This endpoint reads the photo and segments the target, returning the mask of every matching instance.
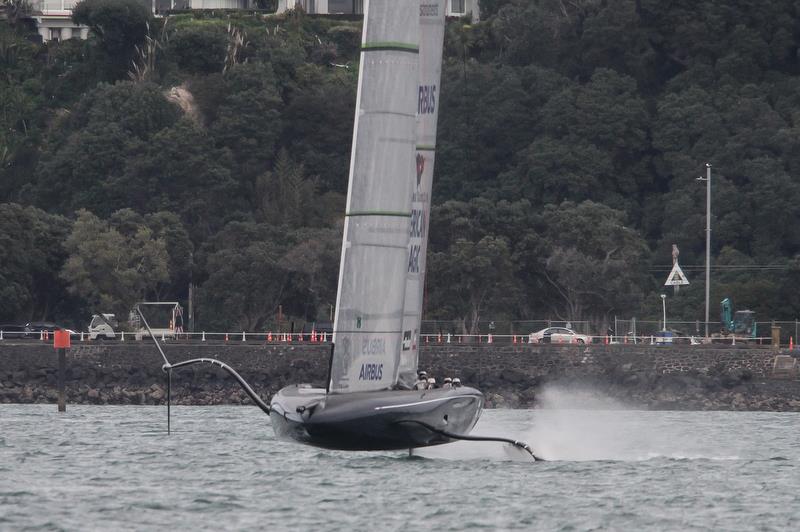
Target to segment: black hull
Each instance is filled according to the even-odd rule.
[[[453,439],[424,427],[421,423],[451,434],[468,434],[477,422],[483,405],[483,395],[477,390],[467,387],[421,391],[383,391],[346,394],[326,394],[325,390],[299,386],[290,386],[280,390],[272,399],[270,416],[276,435],[326,449],[366,451],[409,449],[451,443]]]

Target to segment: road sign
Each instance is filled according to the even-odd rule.
[[[689,285],[689,281],[677,262],[675,262],[673,268],[668,276],[667,281],[663,284],[666,286],[672,286]]]

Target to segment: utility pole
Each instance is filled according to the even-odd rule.
[[[706,259],[705,300],[705,338],[709,338],[708,326],[709,328],[709,310],[710,288],[710,261],[711,225],[711,163],[706,163],[707,174],[704,179],[701,175],[697,180],[706,182]]]

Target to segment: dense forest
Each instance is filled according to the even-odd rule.
[[[791,0],[483,0],[480,21],[450,20],[447,27],[425,305],[426,319],[451,320],[471,331],[487,320],[557,319],[590,322],[600,331],[616,316],[658,319],[673,243],[692,284],[669,296],[670,314],[685,320],[704,319],[705,186],[696,180],[712,163],[712,315],[723,296],[758,312],[758,320],[796,318],[800,309],[800,65],[800,5]],[[142,299],[186,301],[193,285],[196,328],[243,330],[274,328],[279,306],[286,320],[327,319],[335,300],[358,71],[361,20],[290,12],[284,16],[238,12],[190,12],[155,18],[137,0],[83,0],[74,10],[74,21],[90,26],[90,39],[40,43],[23,9],[6,9],[7,21],[0,21],[0,321],[48,318],[79,326],[97,309],[125,316],[132,303]]]

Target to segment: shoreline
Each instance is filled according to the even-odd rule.
[[[483,391],[487,408],[547,408],[554,389],[570,407],[649,410],[736,411],[800,411],[800,384],[796,372],[780,375],[773,369],[775,355],[782,355],[796,367],[798,358],[764,348],[727,348],[701,349],[679,346],[670,347],[552,346],[434,346],[424,346],[420,356],[420,367],[441,381],[445,376],[459,376],[465,384]],[[66,395],[67,404],[157,405],[166,403],[166,375],[161,370],[162,360],[151,344],[131,342],[124,344],[79,344],[67,352]],[[165,347],[170,360],[181,360],[199,355],[220,358],[233,366],[261,397],[267,399],[284,386],[297,383],[323,384],[326,376],[329,345],[185,345],[168,343]],[[56,403],[57,367],[55,349],[45,344],[1,344],[0,354],[0,404]],[[178,370],[173,374],[172,405],[222,405],[253,404],[234,380],[214,366],[204,365]]]

